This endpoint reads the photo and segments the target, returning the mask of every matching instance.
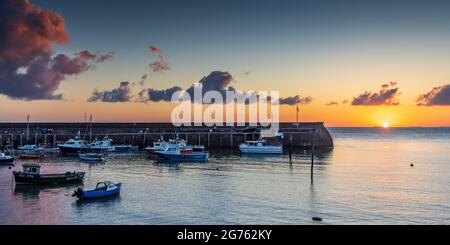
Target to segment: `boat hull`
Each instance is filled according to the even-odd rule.
[[[78,154],[78,152],[87,149],[85,148],[73,147],[61,146],[61,145],[57,147],[60,149],[61,153],[66,154]]]
[[[179,154],[174,154],[162,152],[155,152],[155,154],[159,157],[163,159],[169,160],[180,161],[208,161],[208,158],[209,154],[207,153],[199,153]]]
[[[81,191],[76,194],[76,195],[79,199],[84,200],[89,200],[103,198],[119,195],[120,193],[121,187],[121,183],[117,183],[115,189],[107,190],[99,190]]]
[[[251,154],[282,154],[282,147],[270,146],[272,147],[258,147],[240,146],[239,148],[242,153]]]
[[[83,172],[68,172],[64,174],[40,174],[42,175],[29,174],[22,172],[18,172],[14,171],[13,173],[16,184],[25,184],[44,185],[61,184],[81,182],[83,180],[85,173]]]
[[[12,157],[10,158],[8,158],[0,159],[0,164],[12,164],[14,162],[14,158]]]

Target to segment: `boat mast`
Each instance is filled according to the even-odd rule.
[[[92,113],[90,116],[90,124],[89,131],[90,129],[89,136],[89,142],[92,142]]]
[[[29,125],[30,115],[27,115],[27,124],[26,137],[27,143],[28,145],[29,137]]]

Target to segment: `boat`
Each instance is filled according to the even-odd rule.
[[[252,141],[246,141],[243,143],[239,145],[239,148],[242,153],[255,154],[282,154],[282,145],[267,145],[265,140],[261,139],[260,140]]]
[[[60,149],[61,153],[66,154],[74,154],[78,153],[78,152],[88,148],[89,144],[85,141],[84,140],[80,140],[78,136],[74,139],[70,139],[64,143],[62,144],[58,144],[58,148]]]
[[[109,181],[104,181],[106,182],[98,182],[94,190],[84,190],[80,186],[77,190],[76,189],[72,195],[74,197],[85,200],[88,199],[95,199],[119,195],[121,190],[121,183],[117,183],[115,184]]]
[[[196,152],[200,152],[205,151],[205,146],[203,145],[193,145],[192,148],[193,151]]]
[[[150,154],[154,154],[156,151],[160,151],[164,150],[168,143],[169,142],[159,139],[158,140],[153,142],[153,146],[149,146],[144,148],[145,151]]]
[[[193,152],[192,149],[183,149],[175,145],[167,145],[165,149],[162,151],[155,151],[155,155],[160,158],[168,160],[183,161],[208,161],[208,156],[210,155],[206,152]]]
[[[1,153],[0,151],[0,164],[12,164],[14,161],[14,157],[13,157],[9,155],[4,154],[6,153]]]
[[[38,146],[38,145],[33,144],[31,145],[28,144],[23,146],[18,147],[18,150],[29,153],[32,152],[37,152],[42,151],[43,148]]]
[[[115,151],[115,147],[111,145],[112,140],[107,137],[109,136],[105,136],[103,140],[96,140],[93,142],[89,144],[89,148],[91,151],[98,152],[111,152]]]
[[[133,146],[132,145],[128,145],[122,144],[124,145],[114,145],[114,148],[115,152],[128,152],[133,150]]]
[[[13,171],[14,179],[17,184],[34,184],[39,185],[58,184],[62,184],[79,182],[83,180],[85,172],[68,172],[57,174],[40,174],[40,165],[36,164],[22,164],[23,170],[21,171]]]
[[[89,152],[87,153],[79,153],[79,158],[84,161],[97,162],[102,162],[106,159],[104,154],[93,152]]]

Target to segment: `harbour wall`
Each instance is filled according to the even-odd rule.
[[[91,130],[88,123],[29,123],[29,129],[27,135],[27,123],[0,123],[0,149],[4,149],[5,145],[11,145],[14,149],[21,145],[30,144],[45,144],[51,146],[56,146],[58,142],[62,142],[74,137],[79,133],[82,139],[88,140],[101,139],[106,135],[113,140],[113,144],[130,144],[134,146],[144,147],[161,138],[168,140],[177,137],[187,140],[189,144],[198,144],[207,146],[209,148],[235,148],[241,143],[247,140],[255,140],[259,139],[260,135],[261,126],[251,127],[247,125],[243,126],[233,126],[211,127],[204,126],[180,127],[175,127],[170,123],[92,123],[92,128]],[[294,123],[280,123],[278,132],[283,133],[283,138],[273,139],[266,139],[269,141],[276,140],[282,143],[285,147],[302,148],[309,148],[313,147],[322,148],[332,148],[334,145],[332,137],[322,122],[303,122],[298,124]]]

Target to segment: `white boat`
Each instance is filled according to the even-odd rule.
[[[26,152],[39,152],[43,150],[43,147],[39,147],[38,145],[32,144],[30,145],[29,144],[22,146],[18,147],[18,151],[19,150]]]
[[[133,146],[131,145],[119,144],[121,145],[113,145],[114,147],[114,151],[117,152],[128,152],[133,150]]]
[[[167,147],[168,146],[172,146],[177,147],[181,149],[188,150],[193,150],[191,146],[187,145],[186,141],[183,139],[169,139],[169,142],[159,139],[157,141],[153,142],[153,146],[146,147],[143,149],[149,153],[149,154],[153,154],[157,151],[164,151]]]
[[[89,145],[90,150],[97,152],[111,152],[115,151],[115,147],[111,144],[112,140],[107,137],[106,135],[104,139],[99,141],[97,140],[96,140]]]
[[[266,140],[258,140],[256,141],[245,141],[245,143],[240,144],[239,148],[242,153],[255,154],[282,154],[282,146],[280,145],[277,146],[273,145],[267,145],[265,141]]]
[[[103,154],[90,152],[91,153],[79,153],[79,157],[81,160],[95,162],[101,162],[105,161],[106,158],[105,157]]]

